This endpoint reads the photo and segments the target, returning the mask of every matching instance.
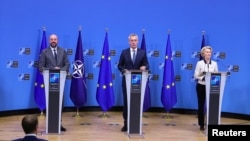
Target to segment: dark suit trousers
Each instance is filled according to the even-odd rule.
[[[127,126],[127,112],[128,108],[127,101],[127,94],[126,85],[125,76],[123,76],[122,80],[122,84],[123,98],[123,104],[124,104],[123,108],[123,112],[124,126]]]
[[[206,89],[205,85],[200,85],[202,84],[197,83],[196,87],[198,102],[198,123],[200,126],[204,126],[204,122],[205,108],[206,91]]]

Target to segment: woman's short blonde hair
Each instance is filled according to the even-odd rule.
[[[200,53],[202,57],[204,57],[204,53],[206,49],[210,49],[211,50],[211,54],[213,50],[211,46],[205,46],[201,49]]]

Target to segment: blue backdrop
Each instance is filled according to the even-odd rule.
[[[87,1],[77,0],[66,1],[56,0],[50,0],[36,1],[32,0],[20,1],[0,0],[0,7],[0,80],[0,111],[37,108],[34,99],[34,85],[36,70],[30,64],[38,59],[42,35],[42,26],[46,27],[47,38],[51,33],[56,33],[59,38],[59,45],[67,49],[73,49],[73,54],[69,56],[70,62],[74,62],[74,56],[76,48],[78,33],[78,26],[82,26],[83,50],[95,50],[93,55],[84,55],[86,73],[93,73],[93,79],[87,79],[88,92],[87,99],[87,103],[83,106],[98,106],[96,99],[96,87],[98,78],[99,68],[94,63],[100,61],[105,35],[105,28],[109,28],[109,46],[110,50],[115,50],[115,55],[111,57],[112,67],[112,71],[115,76],[113,83],[115,95],[115,106],[122,106],[121,76],[116,66],[122,49],[128,48],[128,35],[133,32],[138,34],[141,42],[142,33],[142,29],[145,29],[145,37],[148,52],[160,52],[159,55],[153,56],[149,53],[148,54],[152,75],[159,76],[159,80],[150,80],[152,107],[163,107],[160,99],[163,70],[161,65],[164,61],[168,30],[171,29],[171,37],[172,51],[181,51],[181,57],[174,57],[174,66],[175,74],[180,75],[181,80],[176,82],[177,94],[177,103],[173,108],[197,109],[197,102],[195,88],[195,83],[192,79],[195,65],[199,58],[192,57],[193,53],[199,51],[201,46],[202,32],[204,29],[206,44],[213,46],[214,53],[219,52],[225,52],[225,58],[218,61],[220,71],[226,71],[230,65],[239,66],[239,72],[232,72],[226,84],[222,107],[223,112],[239,113],[250,115],[250,109],[248,103],[250,99],[250,80],[248,76],[250,68],[250,62],[248,64],[250,48],[250,0],[238,0],[178,0],[174,1],[170,0],[128,0],[124,1],[110,0],[106,1],[96,0]],[[71,80],[67,80],[65,90],[65,106],[70,108],[74,106],[69,97],[69,90]],[[194,65],[191,69],[184,68],[183,64]]]

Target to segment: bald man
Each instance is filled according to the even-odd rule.
[[[43,50],[42,51],[40,55],[39,62],[39,68],[40,72],[43,72],[43,70],[59,70],[68,72],[70,66],[68,58],[67,53],[64,48],[58,46],[58,39],[57,35],[53,34],[50,36],[49,43],[50,41],[50,46]],[[61,127],[61,131],[66,131],[66,127],[65,129],[62,125]],[[63,108],[63,103],[62,106]]]
[[[53,34],[50,36],[49,42],[50,40],[50,45],[48,48],[44,49],[40,55],[39,64],[39,69],[41,72],[45,69],[50,70],[52,69],[66,71],[68,72],[69,70],[70,65],[69,62],[66,51],[62,48],[58,46],[58,39],[57,35]]]

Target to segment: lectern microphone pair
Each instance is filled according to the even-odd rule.
[[[45,87],[46,103],[46,134],[52,133],[56,133],[60,134],[61,132],[61,120],[62,106],[62,102],[64,90],[65,83],[66,77],[66,71],[54,70],[43,70],[43,75]]]
[[[141,136],[142,134],[142,122],[143,106],[145,90],[147,81],[148,81],[148,71],[133,70],[129,70],[129,71],[124,72],[124,74],[126,81],[127,96],[128,112],[128,118],[127,123],[128,129],[127,131],[128,135],[137,135]]]

